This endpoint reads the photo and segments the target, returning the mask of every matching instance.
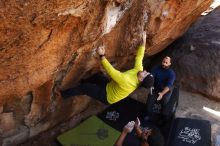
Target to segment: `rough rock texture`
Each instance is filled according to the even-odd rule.
[[[0,128],[0,145],[14,145],[21,142],[27,138],[38,134],[82,111],[88,106],[89,101],[89,97],[79,97],[65,101],[60,97],[56,97],[54,93],[54,87],[58,86],[64,89],[76,84],[79,80],[92,74],[100,70],[100,61],[95,52],[96,48],[101,45],[106,45],[107,58],[119,69],[124,69],[132,64],[137,46],[141,39],[141,34],[145,28],[147,32],[147,54],[150,55],[156,54],[162,50],[178,37],[182,35],[186,30],[210,4],[212,0],[195,0],[191,1],[173,0],[150,0],[146,1],[140,0],[80,0],[64,1],[60,0],[56,1],[52,0],[49,1],[43,0],[36,1],[32,0],[23,0],[19,1],[10,0],[6,1],[0,1],[0,105],[1,110],[3,106],[2,114],[11,113],[10,121],[14,121],[15,127],[13,131],[4,131]],[[23,137],[18,141],[17,136]],[[8,137],[14,137],[9,140]],[[2,121],[6,120],[1,118]]]
[[[177,84],[189,91],[200,93],[205,95],[210,98],[220,101],[220,57],[219,59],[220,53],[220,14],[220,7],[205,17],[201,17],[184,35],[184,36],[179,39],[169,46],[167,50],[158,55],[160,57],[166,54],[173,56],[173,64],[177,74]]]

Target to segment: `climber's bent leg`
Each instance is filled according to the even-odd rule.
[[[87,83],[83,83],[73,88],[68,89],[63,91],[60,91],[63,98],[68,98],[73,96],[86,95],[87,95],[100,101],[106,104],[108,104],[107,100],[106,91],[106,86],[100,86],[95,84]]]

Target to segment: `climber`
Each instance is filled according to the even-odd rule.
[[[62,97],[65,98],[73,96],[82,95],[87,95],[96,99],[106,104],[112,104],[117,102],[125,98],[131,93],[139,86],[141,85],[149,89],[152,85],[153,87],[154,80],[153,76],[148,72],[145,70],[143,70],[143,66],[142,61],[144,56],[146,40],[146,32],[143,33],[142,44],[139,46],[135,60],[135,64],[133,69],[123,72],[121,72],[115,69],[109,62],[105,57],[105,48],[103,47],[99,47],[97,51],[98,55],[100,56],[101,62],[108,75],[111,77],[111,81],[108,81],[104,76],[100,76],[94,80],[91,84],[91,82],[84,82],[77,86],[63,91],[60,91]]]

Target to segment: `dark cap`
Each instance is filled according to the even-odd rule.
[[[154,84],[154,78],[152,74],[150,74],[146,76],[142,82],[142,86],[146,88],[149,88],[153,86]]]

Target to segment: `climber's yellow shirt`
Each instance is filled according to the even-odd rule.
[[[125,72],[121,72],[117,70],[110,64],[106,58],[103,58],[102,61],[101,61],[104,68],[112,80],[108,83],[106,87],[107,97],[107,101],[111,104],[115,103],[123,99],[129,95],[131,93],[138,87],[140,83],[137,77],[137,73],[140,71],[143,71],[143,66],[142,62],[144,55],[145,48],[144,46],[140,46],[138,49],[137,54],[135,59],[135,63],[134,68]]]

